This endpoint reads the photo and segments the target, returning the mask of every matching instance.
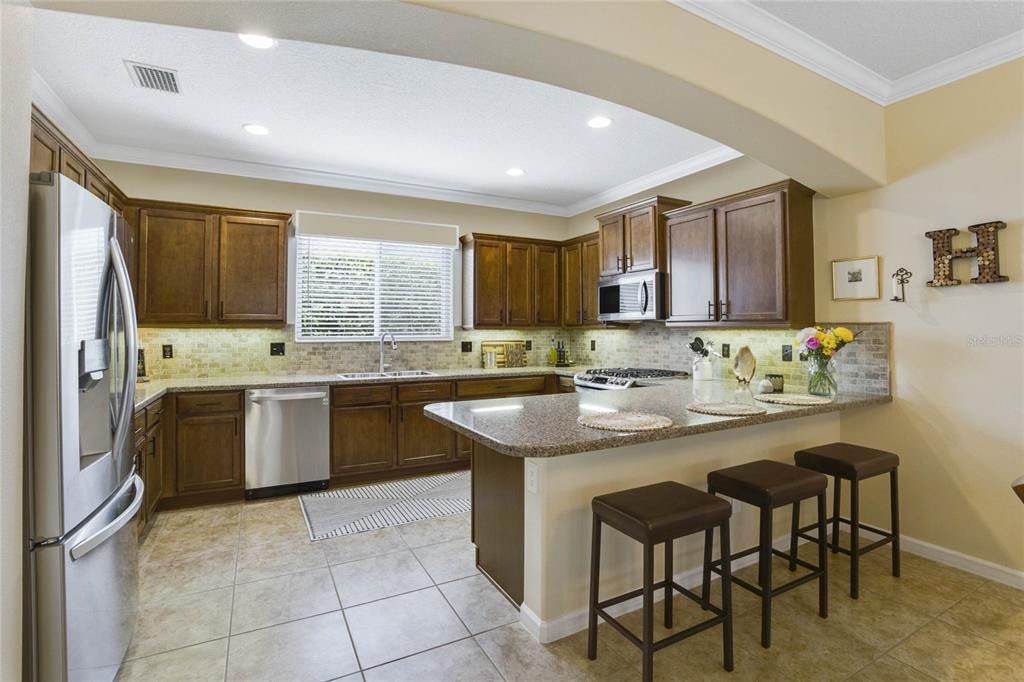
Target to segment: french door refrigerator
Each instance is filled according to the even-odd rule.
[[[143,503],[143,482],[134,469],[131,423],[133,419],[137,354],[137,327],[128,272],[117,239],[121,219],[106,203],[60,174],[33,174],[30,185],[30,259],[27,360],[28,391],[27,486],[28,578],[31,584],[26,633],[30,636],[31,669],[36,680],[109,681],[116,676],[134,630],[137,613],[137,532],[135,518]]]

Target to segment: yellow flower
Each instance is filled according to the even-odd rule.
[[[826,346],[824,347],[823,347],[822,351],[825,356],[830,356],[833,354],[833,350]]]
[[[821,327],[818,327],[818,332],[813,336],[820,341],[825,338],[825,332],[821,331]]]
[[[821,342],[824,348],[830,350],[834,350],[837,346],[837,340],[835,335],[831,332],[826,333],[821,340]]]
[[[840,340],[844,343],[851,343],[854,339],[854,335],[848,328],[842,327],[837,327],[833,330],[833,334]]]

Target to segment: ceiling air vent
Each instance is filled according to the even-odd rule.
[[[180,93],[176,70],[124,60],[135,86],[176,94]]]

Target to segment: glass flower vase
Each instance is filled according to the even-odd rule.
[[[808,394],[832,398],[837,394],[837,382],[835,374],[835,365],[832,358],[828,358],[816,356],[811,356],[808,361]]]

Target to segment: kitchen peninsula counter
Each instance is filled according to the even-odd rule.
[[[541,642],[550,642],[586,629],[592,500],[595,496],[662,481],[675,481],[704,490],[710,471],[759,459],[792,463],[795,450],[840,440],[840,413],[852,409],[878,409],[892,400],[891,395],[843,394],[827,406],[799,407],[756,403],[750,391],[731,381],[692,382],[688,379],[670,379],[650,387],[430,405],[426,415],[472,439],[472,530],[479,569],[519,607],[521,623]],[[632,591],[641,585],[640,551],[636,541],[607,529],[602,540],[601,595],[614,595]],[[576,423],[579,416],[613,411],[660,413],[674,422],[669,428],[641,433],[618,433],[587,428]],[[703,533],[674,542],[675,581],[691,588],[700,583]],[[717,417],[688,412],[688,403],[733,400],[764,406],[767,413],[749,417]],[[758,511],[735,503],[730,524],[736,549],[754,546],[758,535]],[[783,542],[791,521],[789,507],[776,512],[774,538]],[[616,613],[639,608],[639,599],[615,606]],[[804,524],[812,522],[812,505],[804,505]],[[733,563],[735,570],[757,558],[752,555]],[[661,546],[656,549],[655,566],[662,565]]]

